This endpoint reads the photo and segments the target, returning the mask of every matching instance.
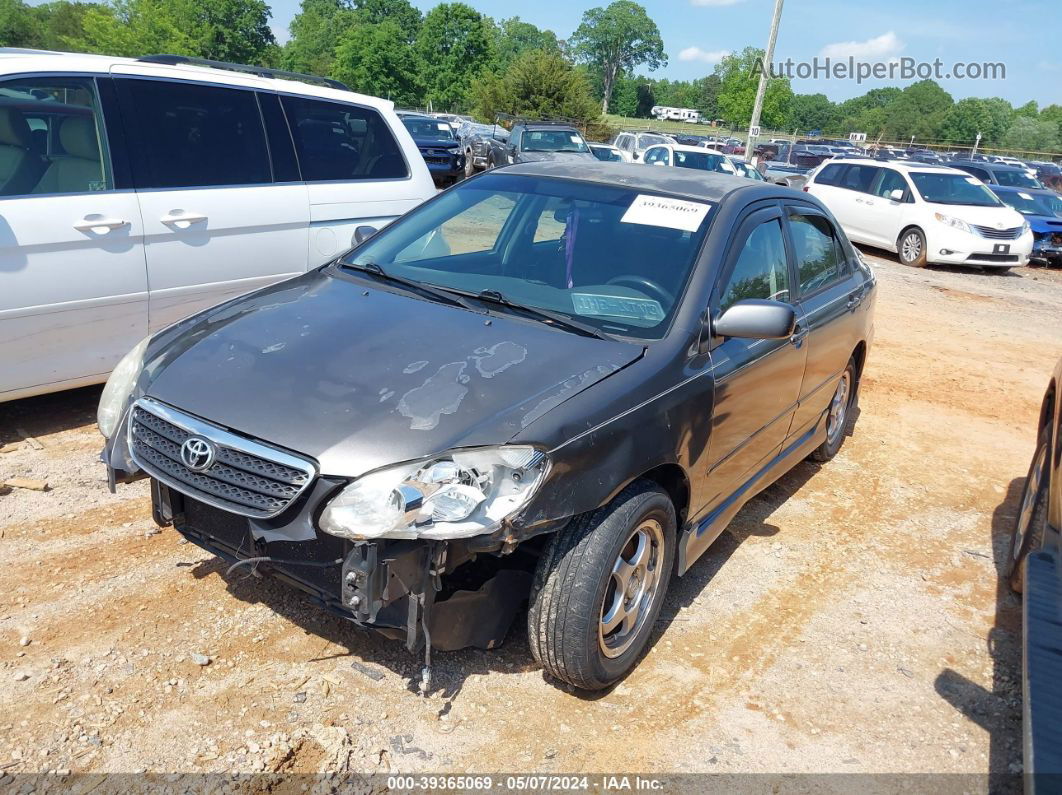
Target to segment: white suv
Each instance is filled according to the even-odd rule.
[[[1028,222],[1017,212],[1003,203],[977,179],[958,169],[919,163],[879,162],[862,159],[841,159],[826,162],[810,176],[804,190],[817,197],[828,207],[852,241],[897,252],[902,263],[920,268],[929,263],[952,264],[1004,269],[1027,264],[1034,240]]]
[[[430,173],[390,102],[341,90],[341,84],[314,86],[281,73],[162,55],[136,60],[99,56],[0,50],[0,401],[104,381],[116,362],[146,334],[223,300],[319,266],[349,248],[358,227],[381,227],[435,193]]]

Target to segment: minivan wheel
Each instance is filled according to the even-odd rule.
[[[850,359],[838,382],[827,412],[826,421],[826,440],[809,455],[812,460],[820,462],[827,462],[837,455],[850,428],[854,408],[857,402],[856,366],[854,359]]]
[[[677,532],[674,506],[668,496],[654,483],[636,480],[606,506],[575,518],[549,541],[538,565],[531,593],[528,620],[529,640],[533,656],[552,676],[583,690],[599,690],[617,681],[633,667],[648,642],[666,594],[673,567]]]
[[[919,229],[913,228],[905,231],[902,235],[898,244],[899,258],[903,264],[911,267],[924,268],[927,263],[927,247],[924,235]]]
[[[1025,562],[1030,553],[1043,546],[1045,534],[1048,497],[1049,463],[1048,429],[1046,427],[1041,433],[1023,490],[1009,549],[1008,566],[1008,579],[1012,589],[1019,594],[1023,591]]]

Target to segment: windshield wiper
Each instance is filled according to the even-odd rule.
[[[458,293],[446,289],[387,273],[381,266],[374,262],[370,261],[363,263],[339,262],[340,267],[347,268],[368,274],[385,281],[396,284],[432,297],[440,302],[464,308],[474,312],[480,313],[468,300]]]
[[[558,326],[574,332],[604,340],[614,341],[614,337],[589,324],[583,323],[566,315],[527,305],[514,302],[506,298],[500,291],[488,289],[478,293],[475,297],[481,300],[513,309],[545,323]]]

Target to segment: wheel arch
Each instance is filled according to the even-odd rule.
[[[897,252],[900,248],[900,243],[905,235],[912,230],[916,230],[921,234],[927,245],[928,243],[925,230],[917,223],[913,223],[907,225],[901,229],[894,242]]]
[[[690,484],[687,474],[680,465],[671,463],[659,465],[638,476],[630,481],[644,480],[654,483],[664,490],[671,500],[675,509],[677,530],[681,530],[687,520],[690,498]]]

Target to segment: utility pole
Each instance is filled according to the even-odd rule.
[[[784,0],[775,0],[775,4],[767,48],[765,54],[765,61],[761,72],[751,120],[746,148],[746,157],[751,158],[754,150],[754,140],[759,134],[759,127],[765,93],[769,79],[769,71],[773,60],[778,31]]]
[[[976,137],[973,149],[971,153],[971,159],[976,155],[978,147],[982,138],[982,135],[979,131],[976,135]]]

